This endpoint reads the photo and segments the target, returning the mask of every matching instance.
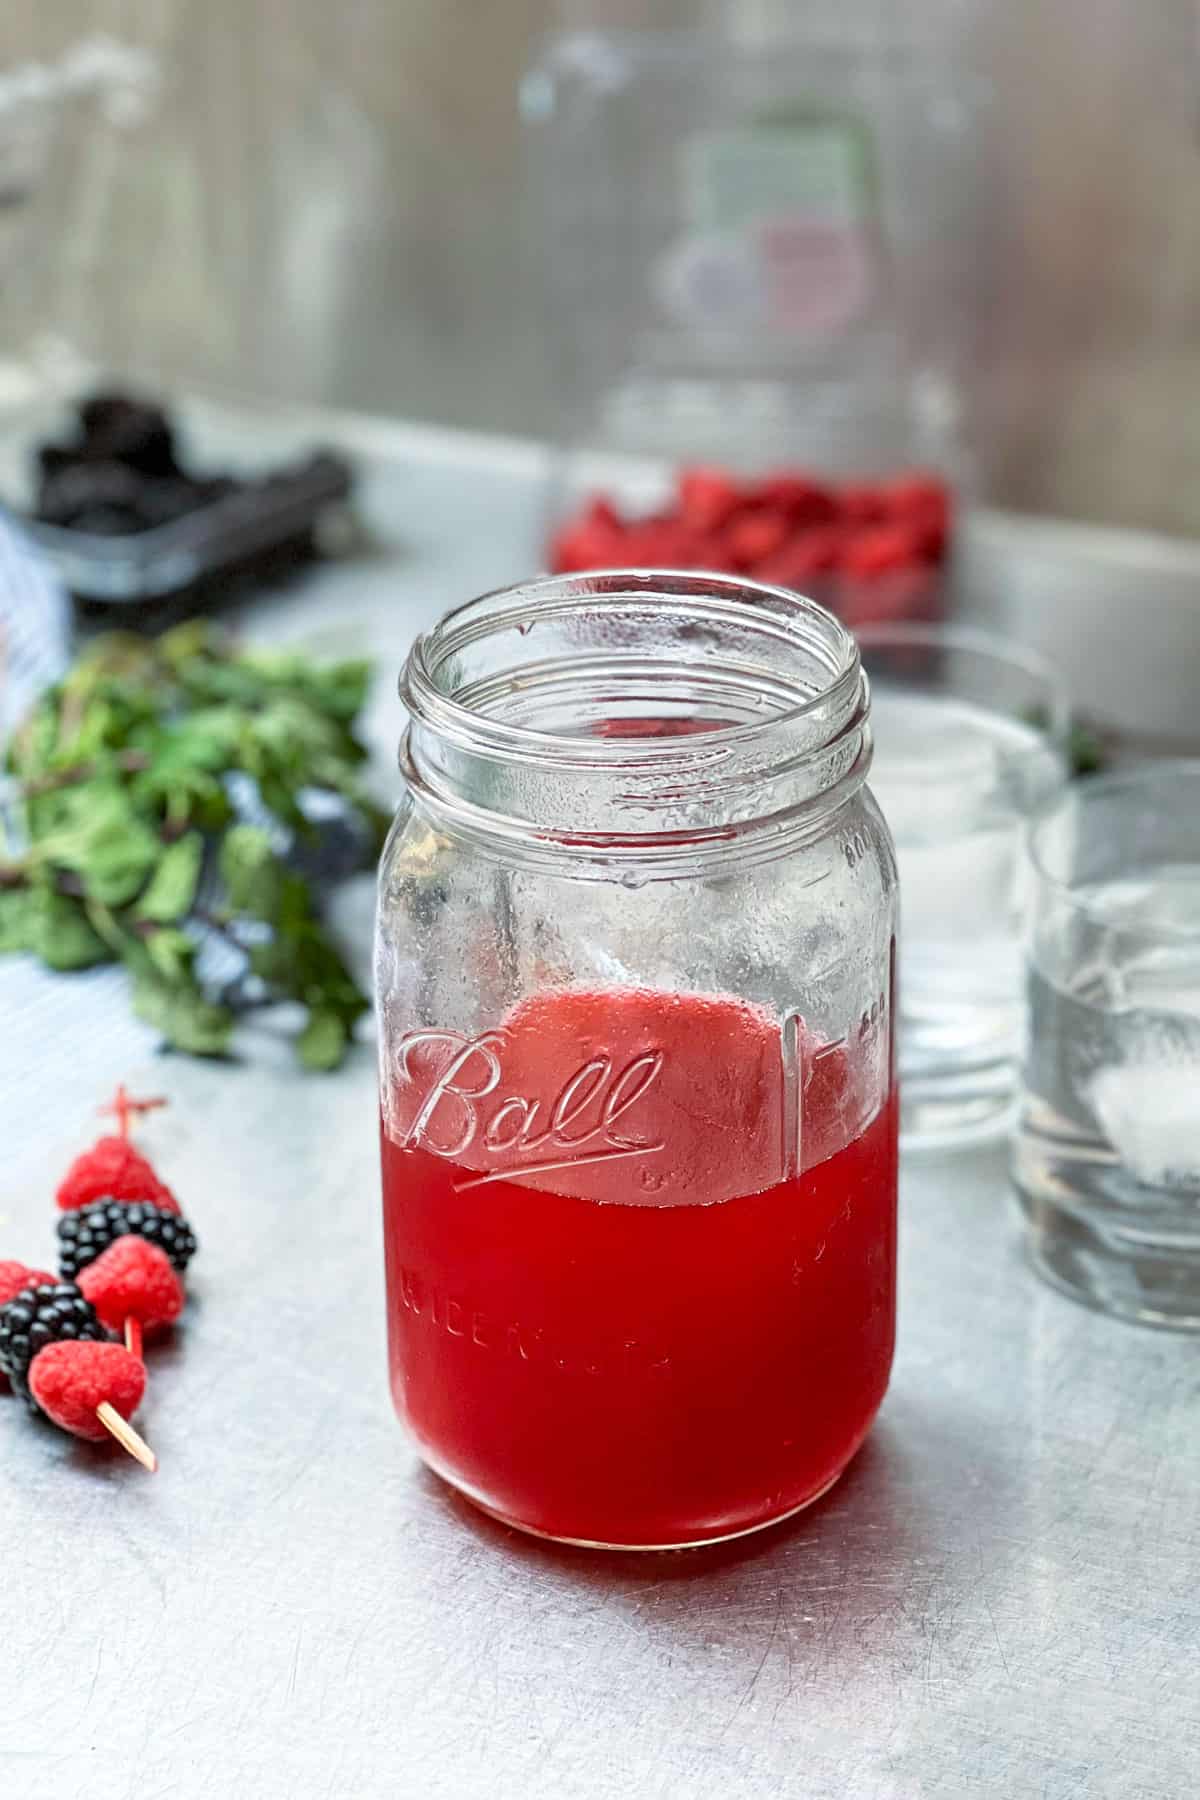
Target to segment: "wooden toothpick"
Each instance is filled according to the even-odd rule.
[[[120,1134],[124,1139],[129,1137],[131,1120],[136,1117],[164,1107],[169,1103],[165,1095],[138,1099],[129,1094],[124,1084],[120,1083],[112,1100],[98,1109],[101,1116],[115,1116],[118,1122]]]
[[[108,1401],[104,1401],[96,1409],[97,1417],[108,1432],[129,1454],[151,1473],[157,1472],[159,1459],[136,1430]]]

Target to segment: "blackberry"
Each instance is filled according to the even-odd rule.
[[[111,1199],[101,1199],[65,1214],[58,1221],[60,1272],[65,1280],[73,1280],[120,1236],[137,1235],[160,1248],[178,1272],[183,1273],[197,1247],[193,1232],[183,1216],[147,1202],[122,1202]]]
[[[25,1288],[0,1311],[0,1368],[8,1377],[14,1390],[33,1405],[29,1387],[30,1366],[39,1352],[51,1343],[67,1340],[110,1342],[110,1335],[100,1322],[94,1309],[73,1282],[47,1283]]]

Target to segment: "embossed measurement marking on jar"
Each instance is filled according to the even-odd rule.
[[[855,828],[846,832],[842,838],[843,851],[848,865],[852,870],[871,850],[871,840],[864,830]]]
[[[417,1082],[412,1055],[419,1048],[435,1051],[439,1065],[428,1080],[402,1145],[407,1149],[421,1147],[446,1160],[456,1160],[474,1147],[511,1160],[456,1184],[458,1192],[498,1180],[510,1180],[585,1163],[656,1154],[664,1148],[663,1141],[632,1137],[616,1127],[660,1077],[665,1059],[662,1049],[645,1050],[618,1067],[610,1053],[601,1050],[568,1076],[549,1107],[541,1098],[507,1094],[485,1109],[478,1103],[498,1093],[503,1077],[503,1054],[507,1040],[503,1030],[492,1030],[472,1039],[454,1031],[430,1030],[407,1034],[397,1046],[398,1070],[403,1080]]]
[[[494,1311],[478,1307],[468,1299],[445,1294],[407,1265],[397,1270],[399,1298],[404,1310],[453,1338],[469,1341],[474,1347],[522,1362],[556,1368],[566,1373],[580,1373],[597,1376],[619,1372],[663,1376],[670,1372],[670,1359],[635,1338],[568,1352],[561,1345],[553,1343],[544,1329],[519,1320],[499,1317]]]

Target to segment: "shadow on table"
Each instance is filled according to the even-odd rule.
[[[700,1618],[724,1595],[786,1588],[791,1603],[821,1613],[834,1603],[839,1613],[862,1620],[931,1596],[952,1562],[964,1554],[963,1514],[970,1513],[972,1555],[1003,1516],[1009,1502],[1001,1472],[986,1444],[981,1424],[966,1410],[931,1414],[896,1397],[843,1477],[830,1492],[794,1518],[742,1538],[698,1549],[643,1552],[593,1551],[534,1538],[492,1520],[426,1470],[421,1476],[427,1492],[487,1554],[553,1577],[560,1583],[634,1603],[651,1591],[661,1611],[664,1589],[679,1589],[678,1617],[685,1619],[694,1600],[703,1599]]]
[[[425,1467],[418,1476],[427,1491],[483,1544],[524,1562],[545,1565],[586,1582],[602,1582],[609,1577],[623,1583],[647,1579],[656,1584],[665,1580],[688,1580],[737,1567],[777,1554],[782,1544],[821,1533],[823,1516],[835,1511],[864,1479],[871,1480],[871,1469],[880,1454],[873,1440],[867,1443],[837,1485],[800,1514],[782,1522],[731,1540],[693,1548],[640,1551],[591,1549],[531,1536],[490,1517]]]

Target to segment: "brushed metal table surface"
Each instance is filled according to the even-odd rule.
[[[285,1044],[264,1026],[244,1035],[237,1067],[161,1058],[119,1005],[110,974],[55,983],[26,970],[2,977],[0,1250],[38,1261],[51,1255],[50,1191],[67,1158],[91,1134],[95,1101],[115,1075],[173,1097],[143,1134],[202,1235],[186,1329],[153,1356],[144,1427],[162,1457],[158,1477],[66,1439],[0,1399],[0,1797],[358,1800],[413,1794],[436,1800],[759,1800],[1173,1800],[1194,1794],[1200,1769],[1200,1343],[1095,1317],[1035,1283],[1022,1262],[998,1149],[909,1163],[902,1178],[901,1337],[892,1387],[869,1443],[836,1490],[792,1525],[712,1551],[608,1558],[549,1547],[489,1523],[423,1472],[394,1421],[386,1391],[372,1053],[365,1044],[336,1077],[298,1077]],[[394,665],[415,627],[454,598],[521,572],[536,519],[537,489],[521,456],[381,429],[364,441],[366,510],[404,539],[366,561],[325,570],[248,610],[249,628],[333,650],[357,642]],[[370,884],[356,883],[339,910],[358,957],[365,953]],[[372,739],[389,758],[399,718],[386,681],[371,712]]]

